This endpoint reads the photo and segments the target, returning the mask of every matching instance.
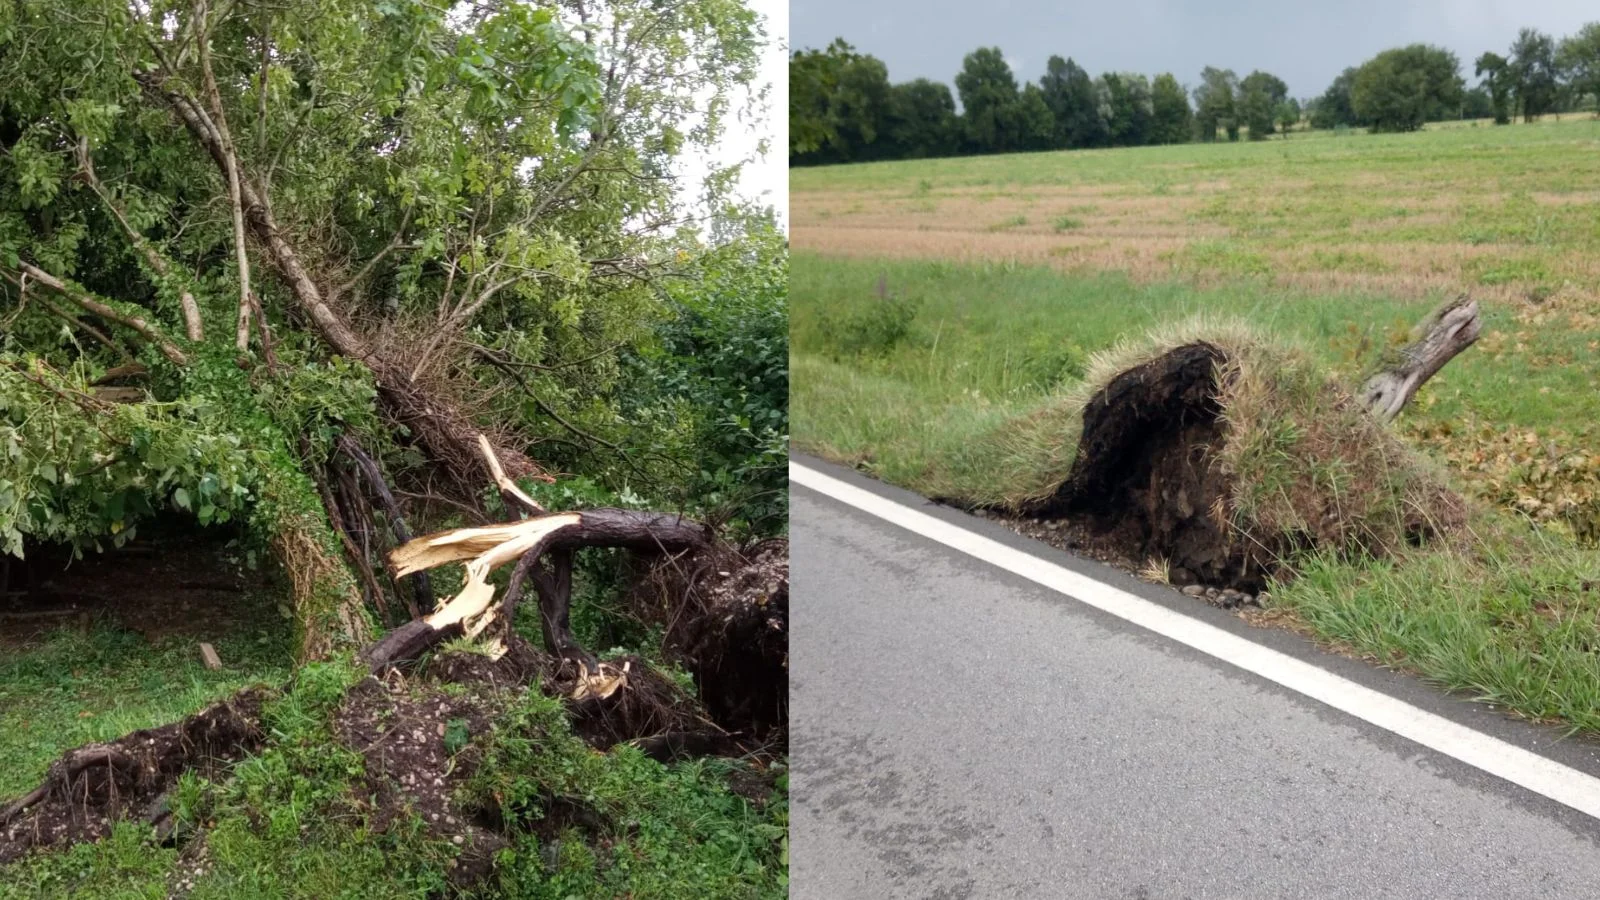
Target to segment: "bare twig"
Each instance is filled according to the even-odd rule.
[[[390,253],[402,246],[405,233],[410,223],[413,209],[408,207],[402,217],[401,223],[388,244],[367,260],[352,277],[329,291],[329,299],[335,299],[347,292],[361,282],[372,270],[380,262]]]

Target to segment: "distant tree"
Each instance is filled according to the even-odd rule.
[[[1005,152],[1017,148],[1016,122],[1020,98],[1015,78],[999,47],[978,49],[967,55],[955,80],[963,109],[963,128],[968,145],[977,153]]]
[[[1416,131],[1424,122],[1459,115],[1462,87],[1457,56],[1449,51],[1420,43],[1381,52],[1357,70],[1351,88],[1352,107],[1357,116],[1369,121],[1372,128],[1378,131]]]
[[[1153,105],[1150,83],[1145,76],[1135,73],[1106,73],[1101,79],[1105,92],[1106,105],[1108,110],[1107,120],[1111,144],[1118,146],[1140,146],[1151,142],[1153,123]]]
[[[1511,118],[1511,96],[1513,85],[1513,79],[1507,59],[1492,52],[1485,52],[1479,56],[1475,62],[1475,75],[1480,78],[1480,87],[1486,89],[1491,101],[1492,114],[1496,125],[1510,124]]]
[[[1208,66],[1201,72],[1201,85],[1195,89],[1195,121],[1199,139],[1206,142],[1215,141],[1218,127],[1225,129],[1229,140],[1238,140],[1239,123],[1236,111],[1235,99],[1239,80],[1232,70],[1221,70]]]
[[[1292,98],[1286,98],[1277,106],[1276,117],[1278,125],[1286,138],[1294,125],[1298,123],[1301,117],[1301,108],[1299,102]]]
[[[1309,120],[1312,127],[1322,129],[1329,129],[1340,126],[1354,126],[1363,123],[1358,119],[1351,101],[1351,91],[1357,69],[1349,66],[1340,74],[1323,94],[1314,101],[1314,107],[1310,112]]]
[[[1055,131],[1054,116],[1044,99],[1042,88],[1031,82],[1023,86],[1013,119],[1013,124],[1018,148],[1024,150],[1047,150],[1055,148]]]
[[[1251,140],[1263,140],[1272,133],[1277,107],[1287,98],[1288,88],[1282,80],[1266,72],[1256,70],[1239,82],[1237,102],[1238,116],[1249,130]]]
[[[886,67],[878,58],[859,54],[844,39],[837,39],[825,50],[797,50],[790,59],[790,159],[793,164],[823,163],[870,159],[884,154],[888,147],[877,145],[883,127],[889,89]]]
[[[1557,69],[1555,61],[1555,42],[1551,36],[1530,28],[1523,28],[1512,46],[1508,68],[1517,105],[1526,123],[1553,109],[1557,99]]]
[[[1469,119],[1495,118],[1499,121],[1493,98],[1489,90],[1481,84],[1463,92],[1462,118]]]
[[[918,79],[911,82],[893,85],[890,90],[885,128],[894,158],[922,158],[953,155],[959,151],[961,142],[960,125],[951,91],[947,85],[926,79]]]
[[[1588,96],[1592,98],[1596,115],[1600,117],[1600,22],[1593,22],[1584,26],[1574,35],[1561,40],[1557,60],[1560,70],[1572,93],[1572,100],[1574,107],[1581,103],[1583,97]]]
[[[1150,142],[1160,144],[1182,143],[1190,140],[1193,133],[1192,114],[1187,93],[1171,73],[1163,73],[1154,79],[1151,89],[1152,118]]]
[[[1053,114],[1056,146],[1077,148],[1105,146],[1109,140],[1109,126],[1102,114],[1094,85],[1087,72],[1070,59],[1052,55],[1047,62],[1046,73],[1040,80],[1043,98]]]

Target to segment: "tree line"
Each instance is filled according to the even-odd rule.
[[[1505,56],[1486,51],[1474,61],[1475,86],[1468,88],[1458,56],[1444,48],[1420,43],[1384,51],[1360,65],[1345,69],[1322,95],[1303,101],[1291,97],[1285,81],[1260,69],[1240,78],[1233,70],[1206,67],[1192,90],[1169,72],[1150,78],[1140,73],[1108,72],[1094,78],[1071,58],[1051,56],[1039,81],[1019,83],[998,46],[967,53],[953,87],[926,78],[891,84],[885,63],[838,38],[824,50],[796,50],[790,60],[790,163],[796,165],[1012,152],[1267,138],[1305,122],[1312,128],[1365,127],[1375,131],[1413,131],[1427,122],[1463,118],[1493,118],[1496,124],[1595,107],[1600,96],[1600,21],[1560,40],[1534,29],[1522,29]]]

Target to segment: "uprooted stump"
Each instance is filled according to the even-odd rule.
[[[785,745],[787,725],[789,596],[787,540],[779,538],[762,541],[742,550],[724,546],[709,546],[651,563],[634,594],[633,605],[641,617],[663,627],[665,650],[689,670],[711,718],[720,726],[756,742],[776,746]]]
[[[1053,498],[1035,511],[1042,516],[1085,515],[1115,542],[1143,557],[1161,556],[1195,580],[1210,584],[1247,584],[1254,590],[1272,558],[1273,548],[1229,539],[1228,522],[1215,515],[1231,492],[1231,480],[1217,460],[1224,436],[1216,374],[1228,357],[1212,343],[1198,342],[1181,346],[1119,374],[1085,404],[1078,453],[1068,478]]]
[[[1382,425],[1393,409],[1370,409],[1291,348],[1265,343],[1237,329],[1217,337],[1170,340],[1111,369],[1082,405],[1076,455],[1064,479],[1017,506],[1025,517],[1083,522],[1094,537],[1132,560],[1163,562],[1173,583],[1202,583],[1257,592],[1296,551],[1315,549],[1383,555],[1454,532],[1464,522],[1465,505],[1429,466]],[[1463,344],[1458,302],[1449,321],[1457,353]]]
[[[113,742],[89,744],[67,752],[51,765],[44,784],[0,812],[0,865],[9,862],[34,848],[103,838],[118,819],[138,818],[161,829],[171,827],[166,795],[187,770],[209,775],[260,747],[264,736],[260,726],[262,706],[269,693],[262,689],[247,689],[186,719],[163,726],[133,732]]]

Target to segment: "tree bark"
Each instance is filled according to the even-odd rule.
[[[502,610],[494,608],[494,590],[486,580],[491,570],[512,560],[519,560],[519,569],[536,566],[544,553],[558,553],[554,573],[532,573],[541,596],[541,618],[545,625],[545,644],[552,648],[570,647],[575,660],[593,659],[573,640],[566,622],[566,608],[570,590],[570,571],[562,578],[560,556],[583,547],[619,547],[645,553],[675,552],[705,545],[711,539],[708,527],[680,516],[645,511],[598,509],[578,512],[553,513],[499,526],[458,529],[418,538],[392,551],[389,558],[399,576],[455,562],[467,561],[467,583],[460,592],[429,615],[401,626],[362,652],[374,672],[409,661],[455,635],[475,636],[489,626]]]
[[[175,343],[157,328],[143,319],[122,313],[84,293],[71,287],[54,275],[27,262],[21,262],[19,268],[24,275],[56,291],[87,311],[106,319],[128,327],[154,343],[170,361],[179,366],[187,365],[187,357]]]
[[[1430,315],[1418,328],[1419,337],[1401,350],[1364,384],[1361,397],[1373,415],[1384,421],[1391,421],[1412,398],[1423,383],[1433,376],[1448,362],[1475,342],[1480,334],[1481,324],[1477,302],[1464,294]]]

